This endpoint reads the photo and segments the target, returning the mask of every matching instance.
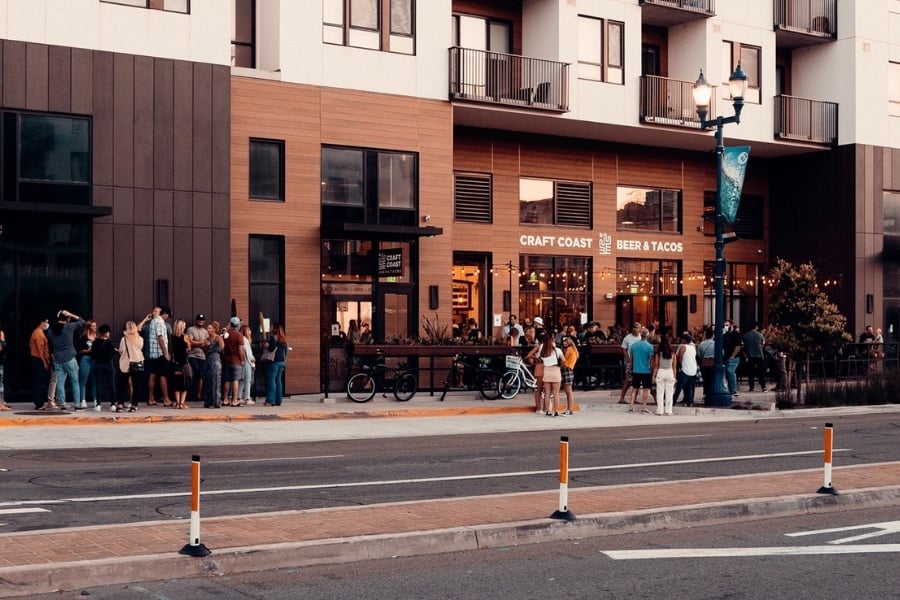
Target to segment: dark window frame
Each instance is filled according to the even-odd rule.
[[[285,189],[285,142],[281,140],[261,138],[249,138],[248,179],[248,196],[251,200],[260,201],[284,202],[286,198]],[[278,191],[276,195],[254,195],[254,171],[253,148],[254,144],[273,146],[279,147],[278,184]]]
[[[239,28],[236,23],[244,22],[249,15],[249,22],[250,39],[232,39],[232,57],[231,62],[232,66],[256,69],[256,20],[257,4],[256,0],[243,0],[245,4],[241,4],[242,0],[235,0],[234,4],[235,12],[235,33],[234,38],[238,37],[237,33]],[[238,56],[238,49],[249,49],[250,59],[250,64],[238,64]],[[238,8],[249,8],[250,15],[239,14]]]
[[[264,317],[269,318],[271,323],[285,323],[285,292],[286,288],[285,265],[285,235],[273,235],[251,234],[248,239],[248,267],[247,271],[250,308],[251,312],[255,314],[262,312]],[[278,271],[276,280],[259,276],[260,270],[254,267],[254,255],[255,245],[268,243],[276,243],[277,247],[273,253],[269,248],[262,248],[260,254],[264,259],[277,261],[276,270]],[[263,306],[256,300],[257,296],[254,292],[261,289],[271,290],[276,289],[277,315],[267,314],[263,311]]]
[[[616,230],[645,233],[649,232],[670,235],[680,235],[684,233],[684,219],[683,215],[684,205],[684,195],[681,189],[633,185],[623,185],[616,186],[617,195],[616,210]],[[657,225],[655,229],[636,227],[629,227],[620,220],[621,214],[623,210],[618,207],[618,193],[620,189],[629,189],[640,190],[659,193],[660,201],[660,206]],[[675,217],[677,225],[676,229],[669,229],[665,228],[666,218],[666,213],[663,203],[666,192],[675,192],[677,195],[677,206],[675,210]]]
[[[764,199],[761,195],[744,194],[741,198],[734,224],[723,220],[723,230],[725,234],[735,233],[739,239],[756,240],[765,240],[765,204]],[[704,224],[703,231],[704,236],[715,236],[715,231],[714,219],[716,202],[716,191],[705,191],[703,201]]]
[[[105,3],[114,4],[136,8],[148,9],[183,14],[191,14],[191,7],[190,0],[185,0],[185,10],[177,10],[170,8],[166,8],[166,0],[100,0],[101,3]]]
[[[617,85],[624,85],[625,81],[625,23],[621,21],[588,15],[578,14],[578,20],[589,20],[598,22],[602,31],[601,48],[601,63],[597,63],[581,60],[580,55],[577,61],[579,79],[602,82]],[[600,79],[582,74],[580,68],[581,64],[600,69]],[[616,36],[619,48],[619,62],[613,64],[611,58],[611,39]],[[611,76],[611,70],[618,70],[621,74],[615,78]],[[618,35],[613,37],[612,32],[614,28],[618,28]]]
[[[341,22],[331,22],[323,20],[323,44],[336,45],[411,55],[416,55],[416,0],[408,0],[409,22],[409,33],[394,31],[394,9],[392,5],[394,0],[374,0],[377,13],[376,18],[377,23],[375,28],[355,26],[351,22],[352,7],[354,0],[332,0],[341,4]],[[351,34],[354,30],[378,34],[378,47],[374,48],[366,45],[351,44]],[[391,37],[408,39],[411,43],[411,48],[408,52],[399,48],[392,48]],[[330,30],[341,30],[341,42],[329,41],[327,33]]]
[[[541,177],[523,176],[518,177],[520,183],[519,206],[519,225],[555,226],[570,227],[578,229],[593,229],[593,183],[589,181],[560,180]],[[551,212],[552,218],[550,222],[535,221],[530,219],[523,219],[523,208],[528,205],[523,203],[521,196],[521,180],[548,182],[552,184]],[[587,189],[583,190],[587,197],[587,203],[586,210],[588,217],[584,222],[580,221],[574,222],[562,218],[560,212],[560,186],[568,186],[572,191],[582,186]]]
[[[461,172],[454,172],[453,201],[453,218],[454,222],[493,223],[493,175],[489,173]],[[464,202],[471,206],[473,210],[460,209],[461,194],[460,189],[460,184],[464,184],[468,188],[472,189],[475,193],[468,194],[468,198]],[[477,195],[481,190],[473,189],[480,185],[487,188],[487,198],[482,198]],[[479,203],[486,203],[485,207]]]

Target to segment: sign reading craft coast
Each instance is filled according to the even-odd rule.
[[[589,237],[584,237],[536,235],[523,235],[520,236],[520,245],[530,247],[573,248],[592,248],[593,239]]]

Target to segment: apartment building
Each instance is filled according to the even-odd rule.
[[[154,0],[51,2],[0,1],[4,113],[84,118],[90,134],[83,180],[92,213],[67,207],[62,222],[82,222],[79,289],[91,315],[117,320],[163,291],[178,314],[227,313],[229,300],[241,315],[284,323],[294,348],[286,373],[288,392],[315,392],[342,369],[328,347],[334,329],[347,332],[351,320],[370,324],[376,339],[402,341],[422,335],[422,316],[458,324],[472,317],[488,335],[496,335],[509,313],[561,323],[656,321],[675,332],[713,321],[713,236],[707,216],[715,205],[716,175],[713,134],[700,128],[691,89],[700,72],[716,87],[709,114],[731,116],[727,80],[739,64],[749,80],[740,124],[725,125],[725,145],[751,147],[741,202],[726,249],[726,314],[741,324],[765,319],[765,274],[774,257],[813,263],[855,331],[872,322],[896,340],[900,326],[896,213],[900,210],[900,0],[310,0],[251,0],[174,2]],[[90,50],[91,109],[76,104],[75,82],[86,81],[78,59],[65,68],[49,57]],[[0,236],[6,272],[24,272],[25,253],[9,254],[7,236]],[[115,243],[122,238],[149,252],[120,259]],[[132,64],[130,85],[97,67]],[[17,179],[3,178],[5,208],[9,190],[32,184],[20,170]],[[32,71],[28,56],[48,56]],[[3,224],[16,215],[3,207]],[[17,138],[4,130],[4,145]]]

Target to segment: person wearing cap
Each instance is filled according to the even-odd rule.
[[[676,364],[677,378],[673,398],[673,404],[677,403],[680,393],[684,391],[684,406],[693,406],[696,377],[698,369],[696,355],[696,347],[693,343],[693,336],[687,331],[682,334],[682,343],[679,347],[676,353]]]
[[[533,324],[536,332],[537,339],[541,339],[542,335],[545,331],[543,318],[539,316],[535,316],[533,320]]]
[[[78,366],[76,360],[76,353],[74,335],[86,324],[83,319],[67,310],[60,310],[57,315],[57,322],[50,327],[47,334],[50,354],[53,358],[57,377],[57,383],[56,398],[61,410],[67,410],[66,397],[66,385],[67,379],[71,381],[73,405],[76,409],[81,407],[81,401]]]
[[[191,399],[198,401],[202,398],[203,382],[207,365],[206,350],[209,345],[209,333],[206,327],[206,318],[204,314],[200,313],[195,316],[195,324],[187,328],[186,332],[189,342],[187,357],[192,373],[191,389],[188,391]]]
[[[619,403],[626,404],[625,396],[632,384],[632,357],[629,351],[632,345],[641,340],[641,335],[642,326],[639,322],[635,322],[632,326],[632,331],[623,338],[621,345],[623,352],[624,374]]]
[[[224,336],[224,346],[222,354],[223,370],[223,381],[222,404],[226,406],[241,406],[240,397],[240,384],[243,379],[243,366],[245,357],[244,350],[244,338],[240,331],[241,320],[235,315],[229,322],[229,328]]]

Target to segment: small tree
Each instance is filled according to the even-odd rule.
[[[773,284],[769,294],[769,314],[771,322],[777,329],[778,333],[772,343],[775,348],[785,353],[788,360],[788,391],[790,387],[790,374],[794,363],[799,360],[808,360],[814,354],[827,354],[838,349],[842,343],[853,340],[845,331],[846,319],[824,292],[820,291],[816,279],[816,270],[810,262],[796,267],[789,262],[779,258],[769,274]]]

